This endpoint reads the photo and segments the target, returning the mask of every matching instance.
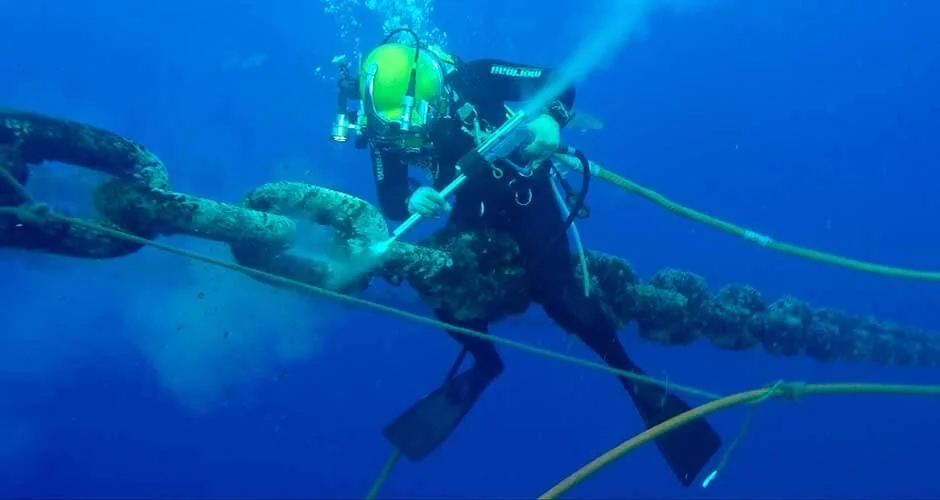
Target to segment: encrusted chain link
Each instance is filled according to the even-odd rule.
[[[76,122],[20,111],[0,111],[0,168],[11,174],[17,183],[0,182],[0,206],[13,207],[0,213],[0,246],[85,258],[113,258],[135,253],[142,245],[94,228],[103,226],[148,239],[171,235],[188,235],[228,243],[237,263],[318,286],[329,284],[330,264],[291,251],[297,232],[296,218],[303,218],[332,228],[336,232],[334,254],[352,250],[389,237],[384,217],[368,203],[348,194],[317,186],[291,182],[276,182],[263,185],[250,192],[241,204],[231,204],[172,191],[166,167],[158,157],[141,145],[109,131]],[[94,205],[103,217],[91,224],[56,216],[48,206],[33,201],[22,187],[29,181],[29,166],[45,162],[60,162],[108,174],[111,178],[96,187],[93,194]],[[390,278],[407,278],[415,260],[449,266],[450,259],[442,251],[401,243],[393,250],[381,272]],[[367,281],[356,284],[361,289]]]
[[[240,204],[230,204],[173,191],[164,162],[143,146],[111,132],[80,123],[22,111],[0,110],[0,246],[86,258],[113,258],[131,254],[159,236],[183,234],[226,243],[242,270],[259,270],[271,276],[322,288],[334,288],[338,264],[361,248],[389,237],[383,216],[369,203],[347,194],[322,187],[292,182],[272,182],[252,190]],[[790,296],[767,304],[754,288],[731,284],[712,294],[703,278],[685,271],[664,268],[644,284],[627,262],[618,257],[586,251],[592,293],[619,329],[635,321],[641,337],[667,345],[686,344],[703,337],[722,349],[747,350],[759,346],[776,355],[806,355],[825,362],[838,359],[905,366],[940,366],[940,342],[934,334],[825,309],[816,309]],[[418,245],[396,242],[372,274],[352,283],[344,279],[340,292],[349,293],[364,289],[375,275],[397,285],[407,281],[430,307],[447,311],[456,319],[483,318],[493,321],[524,311],[533,300],[517,244],[506,234],[487,231],[459,234],[444,230]],[[93,202],[101,217],[96,220],[71,218],[33,199],[26,190],[31,166],[45,162],[60,162],[108,174],[109,178],[94,189]],[[294,251],[298,217],[329,227],[336,233],[328,261]],[[572,263],[573,272],[581,273],[581,268]],[[256,280],[272,281],[254,273]]]

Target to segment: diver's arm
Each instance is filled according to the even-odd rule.
[[[548,84],[555,70],[551,69],[513,63],[495,59],[479,59],[462,64],[458,72],[458,80],[457,91],[463,95],[471,102],[477,102],[495,99],[505,102],[521,101],[532,98],[539,91]],[[563,128],[571,118],[576,92],[574,86],[569,86],[545,109]]]
[[[391,220],[398,221],[406,219],[409,215],[407,203],[411,193],[407,171],[407,165],[396,155],[392,153],[381,153],[374,148],[370,147],[373,175],[376,185],[379,204],[383,215]]]

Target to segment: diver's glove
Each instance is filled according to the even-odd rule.
[[[544,113],[533,120],[527,126],[528,130],[532,136],[532,140],[522,150],[523,157],[530,161],[538,161],[546,159],[558,151],[560,144],[561,125],[548,113]]]
[[[438,192],[431,187],[423,186],[415,191],[408,200],[407,208],[411,214],[418,214],[424,217],[434,217],[438,216],[443,212],[450,212],[452,207],[448,201]]]

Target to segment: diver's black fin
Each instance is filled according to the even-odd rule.
[[[705,419],[698,419],[666,433],[655,440],[655,444],[673,472],[684,486],[690,486],[721,446],[721,438]],[[647,384],[643,384],[630,393],[647,428],[652,427],[692,409],[687,403],[677,396],[668,392],[665,388]]]
[[[449,380],[437,389],[420,400],[402,414],[384,429],[383,434],[404,456],[413,461],[420,461],[443,443],[473,406],[488,382],[472,369]]]

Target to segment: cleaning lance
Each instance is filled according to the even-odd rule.
[[[530,140],[530,132],[523,125],[526,116],[525,112],[517,112],[477,147],[459,159],[456,166],[459,173],[455,179],[440,191],[440,195],[445,198],[456,192],[467,180],[469,175],[473,175],[482,170],[489,167],[493,162],[508,157],[511,153]],[[381,243],[385,248],[415,226],[423,217],[419,214],[413,214],[393,231],[391,237],[386,241]]]

